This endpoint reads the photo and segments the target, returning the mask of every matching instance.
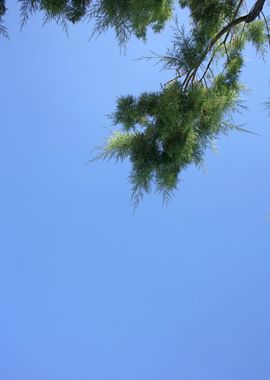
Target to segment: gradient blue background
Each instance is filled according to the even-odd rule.
[[[168,207],[162,207],[161,198],[148,196],[134,215],[129,205],[130,193],[127,181],[130,165],[101,162],[86,165],[94,146],[101,144],[112,129],[106,115],[113,111],[117,96],[129,93],[137,94],[145,90],[155,90],[172,74],[161,72],[151,64],[135,60],[153,50],[162,54],[169,44],[171,29],[156,37],[150,33],[147,45],[132,38],[126,55],[121,55],[112,32],[87,43],[92,25],[71,26],[69,39],[54,23],[42,28],[40,16],[32,17],[23,31],[19,31],[17,6],[11,0],[6,24],[9,28],[11,41],[0,39],[1,59],[0,84],[1,123],[0,150],[1,183],[0,330],[0,378],[4,380],[207,380],[270,380],[270,226],[268,222],[270,183],[270,137],[269,122],[262,104],[269,95],[269,64],[261,63],[250,48],[246,53],[248,63],[243,78],[254,91],[248,98],[249,112],[237,117],[238,123],[247,122],[246,128],[256,131],[260,136],[236,133],[218,140],[218,153],[208,152],[206,156],[206,172],[191,168],[183,174],[179,190]]]

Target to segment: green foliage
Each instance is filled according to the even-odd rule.
[[[172,0],[147,0],[149,1],[141,0],[128,0],[130,1],[122,0],[115,1],[109,0],[102,0],[95,3],[90,14],[96,21],[95,31],[98,33],[102,32],[111,27],[115,29],[118,40],[121,43],[125,43],[133,32],[138,38],[146,39],[147,26],[151,26],[155,32],[159,32],[163,27],[165,23],[172,15]]]
[[[137,98],[130,96],[122,97],[118,100],[117,109],[113,116],[114,123],[123,125],[123,132],[114,134],[103,149],[101,154],[102,158],[113,158],[120,160],[130,158],[132,165],[132,172],[130,178],[132,184],[135,203],[142,198],[143,191],[150,192],[154,183],[156,190],[162,194],[165,200],[170,196],[177,185],[180,172],[191,164],[200,165],[203,159],[203,155],[206,148],[211,146],[218,134],[231,128],[225,121],[229,111],[235,107],[239,90],[228,84],[231,76],[229,66],[227,72],[216,77],[211,87],[206,87],[199,83],[194,84],[189,91],[184,92],[180,83],[175,81],[159,92],[155,93],[145,93]]]
[[[69,22],[76,23],[85,19],[91,19],[95,24],[93,32],[99,34],[110,28],[114,28],[118,40],[121,45],[125,44],[132,34],[145,40],[149,26],[154,32],[160,32],[168,19],[172,18],[174,5],[178,4],[189,11],[190,21],[188,29],[176,23],[173,39],[173,44],[162,59],[164,69],[173,70],[176,74],[170,81],[163,85],[159,91],[142,93],[139,97],[123,96],[118,99],[116,109],[112,116],[113,125],[122,125],[122,130],[112,135],[101,150],[99,158],[130,159],[132,167],[130,177],[135,205],[141,199],[144,193],[154,189],[168,199],[177,186],[181,172],[190,165],[201,165],[205,150],[213,145],[214,141],[220,133],[226,133],[233,128],[243,130],[233,124],[233,112],[239,108],[239,95],[243,87],[240,83],[240,74],[245,63],[244,52],[246,44],[251,43],[259,54],[265,55],[267,42],[270,46],[270,20],[263,12],[267,4],[266,0],[254,0],[251,8],[248,12],[246,2],[242,0],[114,0],[18,0],[21,6],[22,25],[26,22],[29,16],[35,12],[42,12],[46,21],[55,20],[66,28]],[[7,10],[5,0],[0,0],[0,33],[7,35],[2,22]]]
[[[267,31],[265,28],[265,24],[264,20],[257,20],[252,23],[248,24],[247,29],[246,36],[247,40],[253,44],[257,52],[262,54],[264,55],[266,51],[266,47],[268,40],[267,35]]]
[[[54,20],[64,26],[66,30],[68,27],[68,22],[76,23],[85,19],[90,19],[94,21],[95,25],[93,33],[99,34],[105,31],[109,28],[114,28],[117,38],[120,44],[126,43],[132,33],[139,38],[146,39],[147,28],[151,27],[155,32],[159,32],[163,27],[165,23],[172,15],[172,10],[173,0],[117,0],[44,0],[18,0],[21,5],[22,24],[26,22],[31,14],[38,11],[44,13],[44,21],[49,21]]]
[[[132,186],[134,205],[138,203],[145,192],[151,192],[154,188],[166,201],[177,187],[181,172],[190,165],[201,165],[206,149],[213,146],[215,140],[220,133],[227,133],[232,129],[246,131],[233,124],[233,112],[240,108],[239,95],[243,87],[239,80],[241,72],[245,62],[243,52],[247,43],[252,43],[258,52],[263,52],[269,36],[267,20],[256,20],[251,23],[245,22],[248,16],[241,16],[241,9],[239,1],[195,1],[180,1],[180,6],[190,8],[191,26],[187,33],[183,26],[176,25],[173,43],[163,59],[164,69],[175,70],[176,76],[157,92],[143,93],[137,98],[131,95],[118,98],[116,110],[112,116],[113,125],[122,125],[122,131],[110,137],[102,150],[100,157],[121,160],[129,158],[131,162],[130,182]]]

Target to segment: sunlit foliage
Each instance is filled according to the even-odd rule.
[[[141,39],[146,39],[148,27],[159,33],[166,23],[175,13],[181,17],[181,9],[185,8],[189,12],[189,26],[176,23],[172,44],[161,59],[163,68],[175,72],[174,77],[155,92],[145,92],[137,97],[130,95],[120,97],[117,102],[116,109],[112,116],[113,124],[122,126],[121,131],[113,134],[102,148],[98,157],[103,158],[113,158],[117,160],[130,159],[132,167],[130,176],[135,206],[145,193],[154,190],[162,194],[166,201],[178,186],[180,173],[190,165],[201,165],[206,149],[211,147],[219,134],[228,132],[234,128],[242,130],[233,123],[233,113],[241,107],[239,97],[244,88],[240,81],[240,74],[245,64],[244,50],[248,42],[252,44],[260,56],[264,57],[269,48],[270,40],[270,19],[264,14],[270,1],[262,0],[252,1],[234,0],[88,0],[18,0],[21,8],[21,21],[24,25],[30,16],[40,11],[46,21],[54,20],[68,29],[68,23],[75,23],[85,20],[92,20],[93,29],[91,33],[99,34],[113,27],[120,45],[124,46],[132,34]],[[7,0],[0,0],[0,32],[7,37],[7,31],[4,26],[3,19],[7,12]]]

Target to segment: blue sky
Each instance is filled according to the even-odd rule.
[[[93,147],[102,143],[113,130],[106,115],[113,111],[117,96],[155,89],[170,76],[148,63],[134,60],[153,50],[163,54],[170,40],[170,28],[157,37],[150,34],[147,44],[131,39],[126,55],[121,54],[112,32],[88,42],[91,25],[71,26],[69,38],[54,23],[42,28],[40,18],[36,16],[30,19],[26,27],[20,33],[16,6],[9,1],[10,11],[5,23],[9,26],[11,41],[0,39],[1,56],[0,91],[1,116],[0,161],[1,170],[0,343],[0,378],[7,380],[168,380],[270,380],[270,246],[267,214],[270,210],[269,192],[270,142],[269,122],[262,104],[269,95],[269,64],[261,63],[251,50],[246,51],[247,65],[243,77],[252,91],[248,98],[249,111],[236,117],[239,123],[246,123],[246,128],[258,132],[260,136],[237,133],[222,137],[217,141],[218,153],[207,152],[204,172],[191,167],[184,173],[177,193],[168,207],[162,207],[161,198],[148,195],[134,215],[130,206],[130,190],[128,182],[129,163],[100,162],[84,165],[92,156]]]

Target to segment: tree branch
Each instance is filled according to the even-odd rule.
[[[242,23],[250,23],[254,21],[259,15],[262,11],[266,0],[257,0],[251,9],[247,14],[237,18],[233,18],[233,20],[228,24],[218,33],[215,36],[210,42],[204,51],[201,58],[199,65],[195,67],[188,72],[183,84],[185,90],[187,89],[189,84],[194,82],[193,81],[196,77],[197,71],[208,54],[212,49],[220,38],[227,33],[226,38],[225,36],[224,42],[226,42],[231,30],[236,26]],[[236,17],[244,0],[240,0],[236,9],[234,13],[234,17]],[[204,78],[208,69],[209,69],[212,61],[213,56],[207,66],[207,69],[204,73],[202,79]],[[179,74],[177,76],[168,82],[166,83],[168,84],[180,78]]]
[[[247,23],[253,22],[259,15],[263,8],[265,1],[266,0],[257,0],[256,2],[249,13],[236,19],[235,19],[223,28],[212,40],[208,46],[205,50],[202,57],[202,61],[204,60],[206,56],[216,43],[225,33],[230,32],[230,30],[239,24],[244,22]]]

